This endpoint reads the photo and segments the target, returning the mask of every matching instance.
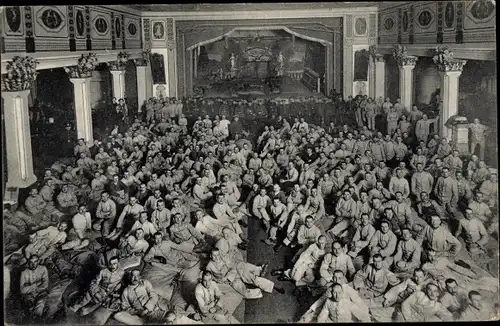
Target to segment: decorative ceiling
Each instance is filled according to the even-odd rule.
[[[126,5],[129,7],[141,11],[163,11],[172,12],[195,11],[249,11],[290,10],[324,9],[352,8],[363,7],[372,7],[377,6],[379,2],[331,2],[301,3],[226,3],[212,4],[208,3],[190,4],[144,4]]]

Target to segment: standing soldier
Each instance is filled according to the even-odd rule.
[[[375,118],[377,114],[377,109],[376,105],[373,101],[372,98],[368,98],[367,103],[365,109],[365,115],[367,122],[369,131],[370,130],[375,130]]]
[[[479,156],[481,160],[484,160],[485,140],[485,135],[486,131],[490,128],[480,123],[479,119],[475,118],[473,123],[469,124],[468,123],[468,127],[471,131],[470,148],[470,153],[473,155],[478,144],[480,147],[480,152]]]

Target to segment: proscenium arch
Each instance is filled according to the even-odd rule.
[[[333,44],[332,42],[321,39],[315,38],[294,32],[285,26],[257,26],[253,27],[235,27],[230,31],[217,37],[207,40],[199,42],[187,48],[186,50],[190,51],[198,47],[218,41],[223,39],[226,37],[230,37],[233,32],[243,30],[243,31],[254,30],[283,30],[290,34],[303,39],[306,40],[319,43],[326,47],[327,46],[332,46]]]

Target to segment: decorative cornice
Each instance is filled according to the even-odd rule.
[[[462,72],[464,65],[468,62],[465,60],[459,60],[455,59],[455,60],[448,62],[440,64],[437,64],[438,68],[439,71],[444,72],[449,72],[453,71],[458,72]]]
[[[75,62],[80,58],[82,54],[87,54],[89,51],[81,51],[77,52],[38,52],[28,54],[39,62],[36,68],[36,70],[52,69],[76,65]],[[112,61],[116,60],[119,51],[102,50],[100,51],[94,51],[100,63]],[[11,60],[16,56],[23,55],[27,55],[27,53],[2,53],[1,58],[1,71],[6,71],[7,62]],[[130,52],[130,58],[132,59],[141,57],[142,49],[132,50],[134,49],[126,50]]]
[[[462,44],[454,44],[453,47],[454,57],[459,59],[474,60],[490,60],[488,61],[496,60],[496,43],[488,43],[476,44],[464,43]],[[428,46],[430,45],[418,44],[410,44],[406,45],[409,55],[421,57],[434,57],[434,50]],[[380,53],[387,54],[392,54],[393,46],[386,44],[380,44],[377,46]]]
[[[370,7],[346,8],[337,8],[333,10],[323,9],[297,10],[280,10],[258,11],[200,11],[178,12],[167,12],[161,11],[157,12],[147,11],[142,12],[142,17],[145,18],[168,17],[173,18],[178,21],[201,20],[239,20],[262,19],[316,18],[344,17],[344,15],[377,13],[378,9],[375,5]]]

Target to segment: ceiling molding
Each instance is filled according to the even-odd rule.
[[[140,17],[142,14],[143,13],[139,10],[132,8],[128,6],[122,5],[101,5],[98,7],[101,7],[112,10],[117,11],[124,13],[131,14]]]
[[[130,54],[130,59],[136,59],[141,58],[142,53],[142,49],[127,49],[125,50],[118,50],[108,51],[104,50],[98,51],[83,51],[67,53],[69,52],[49,52],[27,53],[6,53],[2,54],[1,63],[1,67],[2,71],[6,71],[7,60],[8,61],[12,60],[14,56],[29,56],[39,61],[36,69],[39,70],[59,68],[76,65],[78,60],[82,54],[86,55],[90,52],[95,53],[98,59],[99,63],[115,61],[117,58],[118,53],[123,51]]]
[[[206,20],[210,21],[217,20],[251,20],[280,19],[303,18],[325,18],[342,17],[347,14],[362,14],[377,13],[378,7],[375,6],[371,7],[346,8],[324,9],[298,10],[281,10],[259,11],[220,11],[172,12],[152,12],[148,11],[142,12],[142,18],[149,18],[164,17],[173,18],[178,21]]]

